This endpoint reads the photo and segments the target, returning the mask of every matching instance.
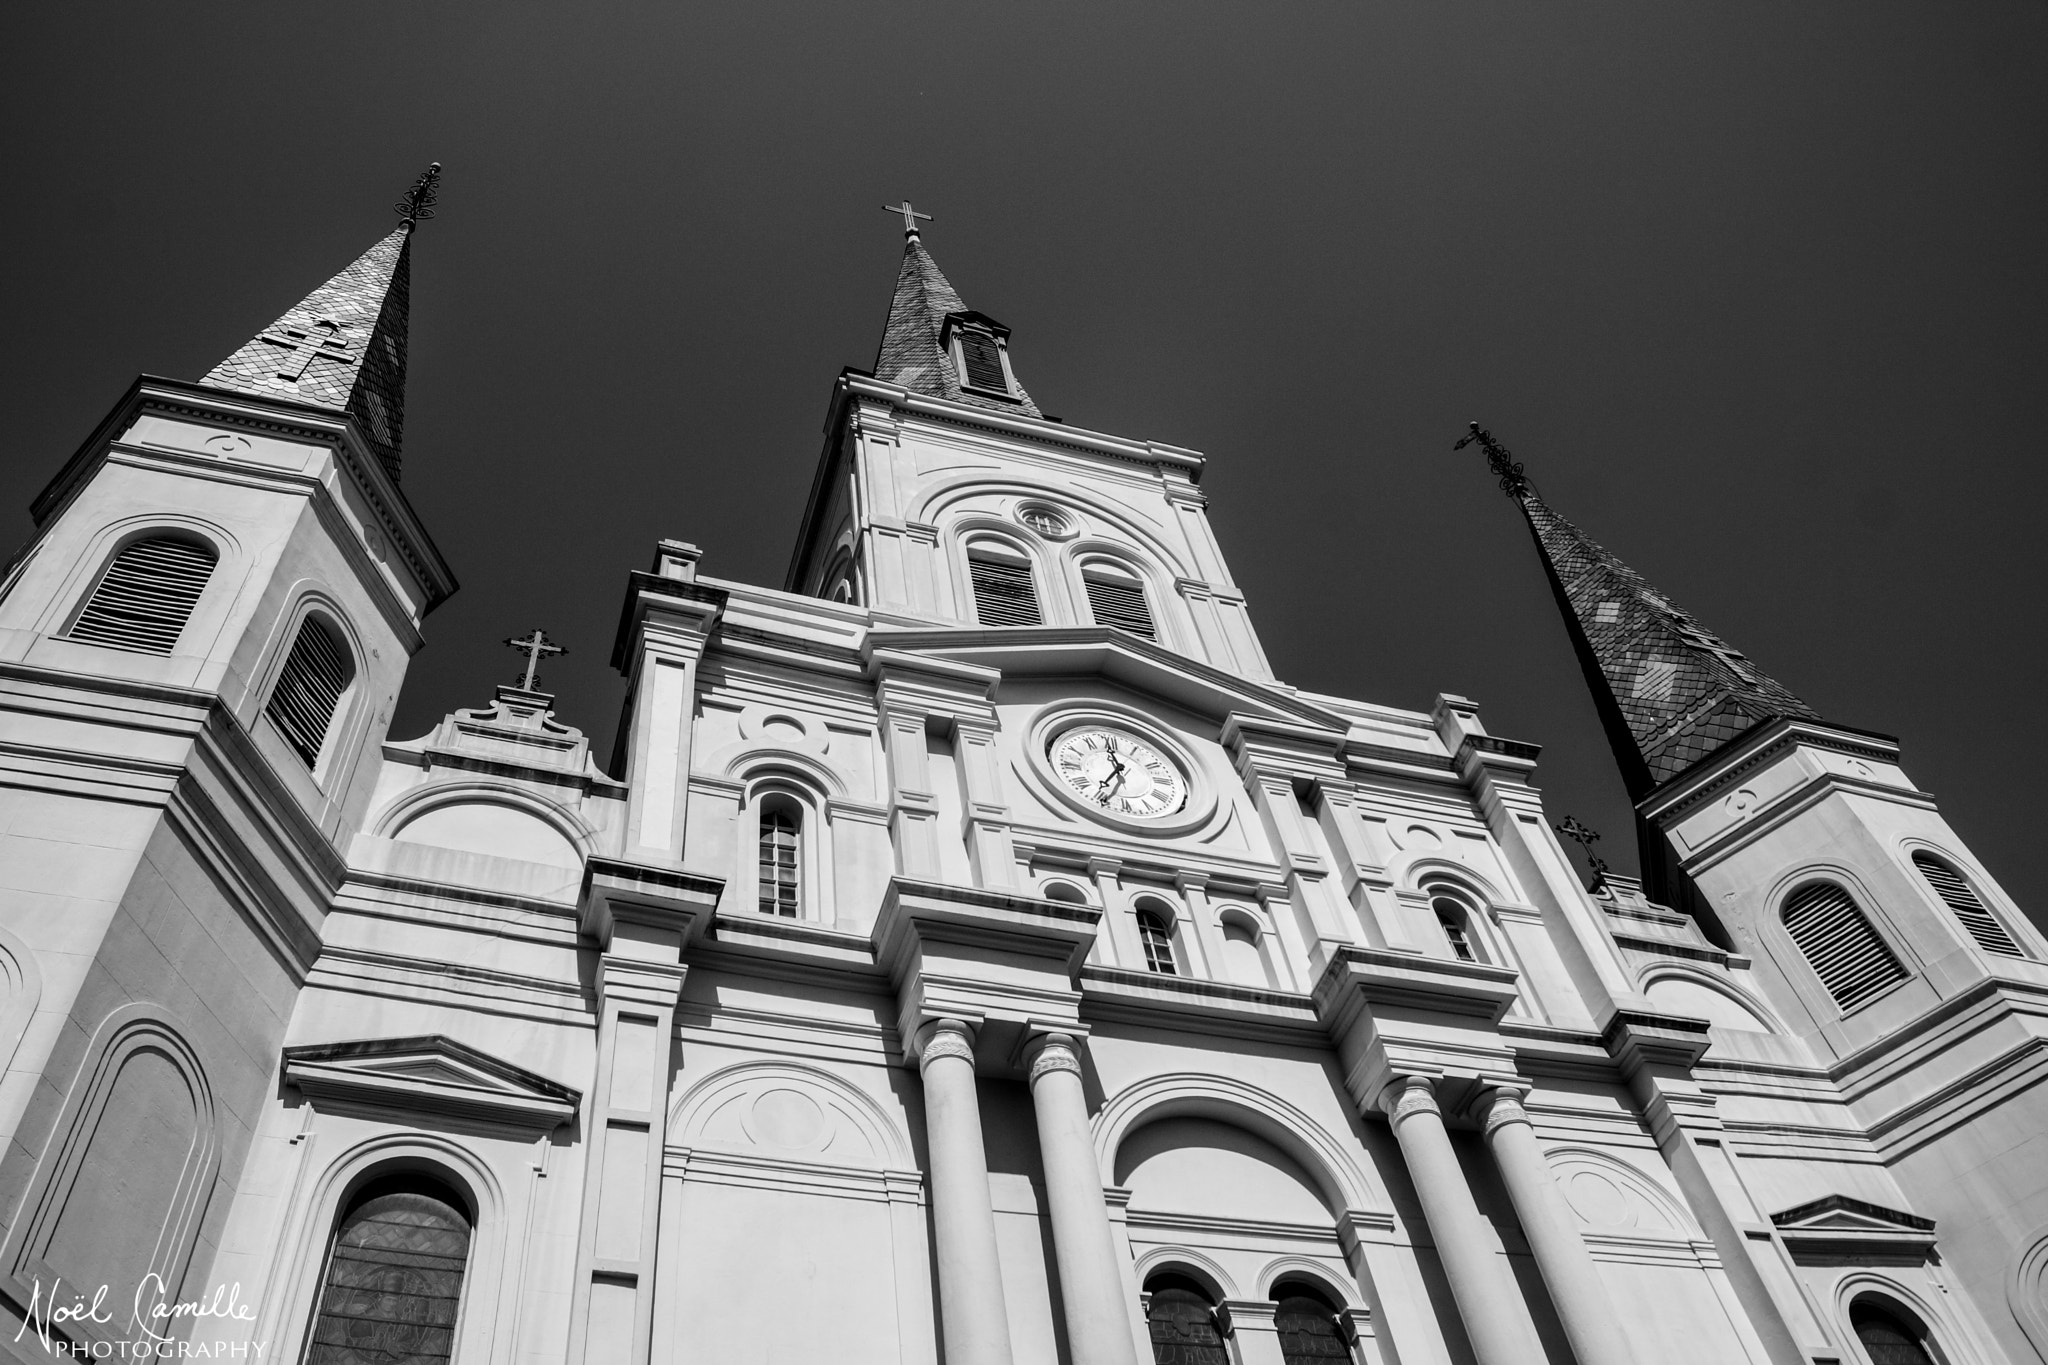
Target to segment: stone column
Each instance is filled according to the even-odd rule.
[[[923,1086],[944,1356],[949,1365],[1013,1365],[986,1160],[976,1094],[973,1041],[968,1026],[957,1019],[941,1019],[923,1026],[916,1040]]]
[[[1034,1041],[1029,1073],[1072,1365],[1138,1365],[1101,1179],[1091,1134],[1076,1042],[1067,1035],[1051,1032]]]
[[[1553,1304],[1579,1365],[1629,1365],[1633,1359],[1606,1288],[1578,1229],[1578,1221],[1563,1196],[1515,1090],[1495,1087],[1483,1097],[1478,1108],[1486,1141],[1499,1168]]]
[[[1496,1256],[1444,1124],[1430,1078],[1410,1075],[1391,1083],[1383,1100],[1478,1365],[1522,1365],[1527,1355],[1525,1344],[1500,1306],[1513,1301],[1515,1292]]]

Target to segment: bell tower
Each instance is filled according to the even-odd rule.
[[[924,246],[919,223],[929,219],[906,204],[888,210],[904,216],[905,250],[873,373],[844,372],[835,389],[818,468],[785,589],[874,609],[890,624],[988,629],[1030,627],[1118,633],[1243,676],[1270,681],[1271,671],[1211,528],[1199,483],[1205,459],[1194,451],[1083,430],[1046,415],[1019,379],[1009,327],[967,306]]]
[[[0,604],[0,979],[19,1028],[0,1101],[0,1298],[18,1316],[37,1282],[114,1280],[110,1298],[123,1302],[152,1273],[175,1295],[187,1273],[200,1274],[228,1200],[211,1198],[216,1181],[234,1182],[254,1116],[274,1085],[275,1058],[343,867],[341,847],[369,804],[390,712],[426,616],[456,583],[399,486],[412,235],[432,213],[438,165],[399,202],[400,225],[197,382],[140,377],[34,503],[35,536],[9,568]],[[165,1134],[146,1151],[121,1146],[114,1132]]]

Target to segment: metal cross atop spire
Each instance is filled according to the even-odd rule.
[[[882,206],[885,211],[901,215],[903,219],[906,236],[919,236],[917,220],[933,221],[933,216],[915,211],[907,199],[897,206]]]
[[[1460,450],[1476,441],[1485,453],[1491,470],[1499,479],[1502,490],[1517,499],[1527,496],[1531,490],[1523,465],[1513,459],[1511,453],[1477,422],[1471,422],[1468,434],[1454,444],[1454,450]]]
[[[504,640],[506,645],[528,655],[523,681],[520,685],[522,690],[531,692],[536,690],[538,664],[543,657],[567,655],[567,649],[547,639],[542,629],[536,628],[526,638],[514,637]]]
[[[1604,877],[1608,870],[1607,863],[1592,852],[1591,845],[1602,837],[1598,833],[1569,814],[1564,821],[1554,826],[1558,833],[1579,844],[1596,878]]]
[[[435,162],[424,172],[402,198],[393,205],[405,226],[415,226],[420,222],[434,217],[441,163]]]

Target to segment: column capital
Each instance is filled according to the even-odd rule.
[[[919,1029],[913,1043],[913,1051],[921,1070],[936,1058],[960,1057],[972,1065],[975,1058],[973,1025],[957,1018],[941,1018],[928,1022]]]
[[[1394,1124],[1419,1113],[1432,1113],[1441,1117],[1441,1110],[1434,1092],[1436,1078],[1428,1074],[1410,1073],[1396,1076],[1383,1088],[1379,1097],[1380,1105]]]
[[[1474,1115],[1480,1120],[1483,1133],[1490,1137],[1497,1128],[1516,1123],[1534,1127],[1521,1101],[1530,1092],[1528,1084],[1517,1082],[1491,1082],[1482,1091],[1472,1107]]]
[[[1069,1072],[1079,1077],[1083,1072],[1080,1039],[1065,1032],[1045,1032],[1034,1035],[1025,1045],[1023,1055],[1028,1064],[1028,1081],[1034,1087],[1042,1076],[1055,1072]]]

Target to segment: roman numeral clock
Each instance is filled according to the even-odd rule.
[[[1178,813],[1186,804],[1189,782],[1176,765],[1148,743],[1128,734],[1107,728],[1087,727],[1068,731],[1056,740],[1049,755],[1055,771],[1072,792],[1088,805],[1122,816],[1153,820]]]

